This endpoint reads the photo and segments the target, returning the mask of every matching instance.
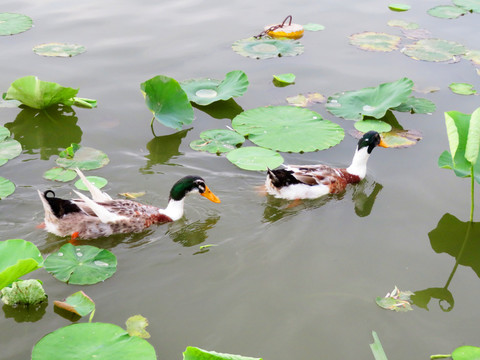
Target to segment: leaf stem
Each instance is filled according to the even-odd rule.
[[[470,222],[473,222],[474,210],[474,168],[475,167],[471,166],[471,201],[470,218]]]
[[[152,133],[154,136],[155,138],[156,136],[156,135],[154,131],[154,123],[155,117],[152,117],[151,124],[151,129]]]
[[[435,355],[431,355],[430,358],[430,359],[434,360],[432,359],[437,359],[450,358],[451,356],[451,354],[439,354]]]
[[[94,315],[95,313],[95,308],[91,313],[89,319],[89,323],[91,323]]]

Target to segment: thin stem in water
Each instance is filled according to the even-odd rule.
[[[475,167],[471,166],[471,201],[470,218],[470,222],[473,222],[474,208],[474,168]]]

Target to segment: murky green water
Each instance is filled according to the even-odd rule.
[[[52,167],[58,151],[75,142],[107,152],[111,164],[91,173],[108,178],[107,193],[147,191],[142,201],[163,207],[171,184],[182,175],[200,174],[223,202],[217,205],[194,196],[187,200],[185,220],[153,228],[139,235],[110,237],[88,243],[114,251],[119,264],[117,273],[104,283],[91,286],[72,286],[61,283],[41,269],[30,275],[43,281],[50,302],[43,312],[29,315],[4,307],[0,315],[0,359],[29,359],[32,346],[45,334],[71,323],[53,311],[53,302],[82,289],[98,304],[94,320],[123,325],[128,316],[140,313],[149,319],[150,342],[155,348],[159,359],[178,359],[187,345],[218,351],[279,360],[321,358],[370,359],[371,330],[376,330],[390,358],[424,358],[435,353],[448,353],[462,344],[478,345],[477,299],[480,295],[478,237],[467,247],[468,261],[460,264],[453,276],[455,246],[430,241],[429,234],[441,222],[442,229],[459,229],[448,236],[463,241],[462,226],[445,213],[467,222],[469,214],[469,182],[437,167],[438,155],[448,148],[443,112],[455,109],[469,114],[480,105],[478,96],[453,95],[447,87],[452,82],[470,82],[480,89],[480,78],[470,63],[440,64],[414,61],[397,51],[388,54],[364,52],[348,44],[348,35],[368,30],[397,34],[400,30],[387,26],[387,20],[402,19],[419,23],[436,37],[459,42],[472,49],[480,49],[478,13],[453,20],[440,20],[427,15],[426,10],[442,2],[429,1],[413,2],[410,12],[393,13],[383,1],[316,2],[312,1],[92,1],[3,1],[2,12],[21,12],[34,18],[35,27],[25,33],[0,39],[2,45],[0,89],[5,92],[12,81],[25,75],[37,75],[40,79],[80,88],[79,96],[96,98],[100,105],[94,110],[75,109],[72,113],[48,109],[48,115],[31,110],[0,109],[0,124],[8,127],[24,147],[23,154],[0,168],[0,174],[17,184],[16,193],[0,202],[0,239],[21,238],[34,242],[46,255],[60,247],[65,241],[36,228],[44,216],[35,190],[53,188],[59,195],[70,196],[72,184],[54,184],[42,178],[43,172]],[[421,96],[436,102],[438,110],[431,116],[398,113],[397,120],[405,127],[420,130],[425,138],[412,148],[397,150],[377,149],[370,160],[368,179],[340,196],[305,202],[291,209],[289,203],[261,196],[256,189],[264,181],[264,174],[240,170],[223,158],[193,151],[188,145],[203,130],[230,126],[229,114],[265,105],[285,105],[285,97],[315,90],[326,95],[396,80],[407,75],[421,88],[438,85],[442,91]],[[207,112],[196,109],[193,127],[177,133],[156,124],[156,138],[150,131],[151,115],[139,90],[140,83],[160,73],[181,80],[199,77],[222,78],[227,71],[244,70],[250,79],[249,91],[228,111]],[[304,55],[259,61],[240,57],[229,48],[233,41],[259,33],[265,25],[281,20],[290,13],[298,23],[316,22],[327,26],[324,31],[304,35]],[[348,134],[339,146],[322,152],[284,155],[287,163],[326,163],[348,166],[356,143]],[[396,286],[422,294],[412,312],[402,314],[381,310],[374,302]],[[68,59],[39,57],[30,50],[37,44],[54,41],[78,43],[87,46],[87,53]],[[297,74],[296,85],[276,89],[271,75],[291,72]],[[332,117],[320,103],[311,108],[350,131],[354,123]],[[446,284],[454,300],[453,306],[437,300]],[[216,244],[208,252],[198,253],[200,244]]]

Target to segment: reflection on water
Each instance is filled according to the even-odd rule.
[[[39,320],[45,315],[46,309],[48,305],[48,301],[43,301],[42,303],[35,305],[18,305],[14,306],[4,305],[2,308],[5,314],[5,318],[13,318],[17,323],[26,322],[35,322]]]
[[[41,160],[47,160],[53,155],[58,155],[59,151],[71,145],[71,143],[80,143],[82,136],[82,130],[77,124],[78,119],[75,112],[71,107],[63,106],[53,106],[46,109],[40,110],[24,107],[13,122],[4,124],[9,129],[15,140],[19,141],[26,153],[32,154],[36,154],[38,149]]]
[[[180,244],[185,247],[190,247],[198,245],[204,242],[208,237],[208,230],[212,229],[220,219],[220,215],[213,215],[203,220],[199,220],[192,223],[187,223],[184,218],[170,225],[170,226],[166,234],[175,242]]]
[[[232,119],[243,111],[243,108],[239,105],[231,98],[231,99],[225,101],[221,100],[222,101],[217,101],[209,105],[204,106],[193,103],[191,104],[196,108],[204,112],[212,117],[216,119]]]

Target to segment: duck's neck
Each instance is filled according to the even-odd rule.
[[[351,164],[346,170],[349,174],[355,175],[359,177],[362,179],[366,176],[367,168],[367,162],[370,155],[368,152],[368,147],[364,147],[359,150],[358,149],[356,150]]]
[[[184,198],[180,199],[182,200],[178,200],[170,199],[168,204],[166,208],[164,209],[160,209],[159,212],[169,217],[172,221],[176,221],[183,217],[184,209]]]

